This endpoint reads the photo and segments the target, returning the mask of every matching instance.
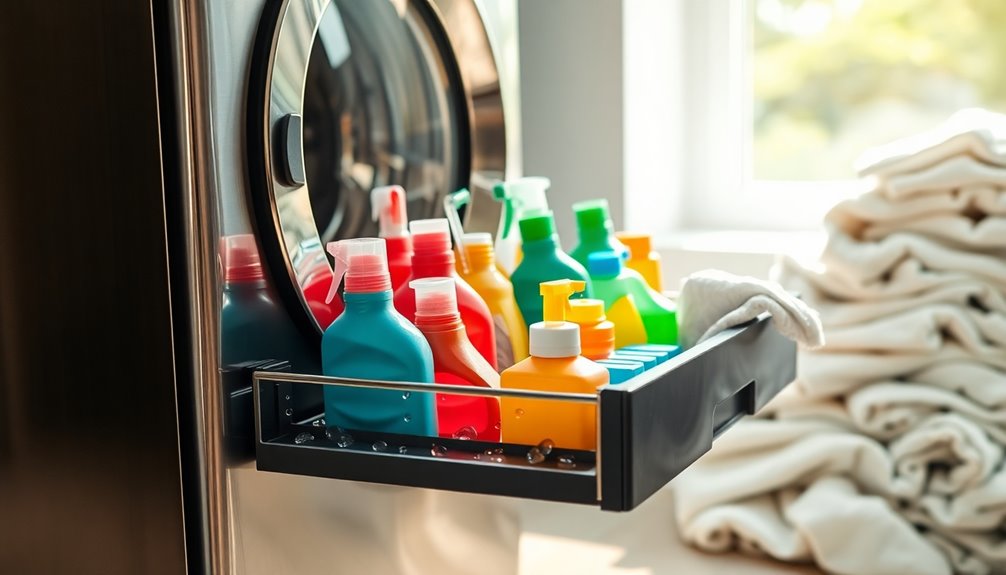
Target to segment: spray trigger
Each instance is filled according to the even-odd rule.
[[[333,256],[335,262],[333,270],[333,277],[331,285],[325,301],[327,305],[332,302],[336,294],[344,276],[348,268],[345,246],[341,240],[334,242],[329,242],[326,247],[329,254]]]
[[[569,296],[584,290],[587,285],[584,281],[562,279],[540,283],[540,293],[543,298],[543,319],[546,324],[565,323],[566,314],[570,307]]]
[[[463,273],[468,273],[469,269],[466,252],[463,241],[463,227],[458,213],[460,208],[469,204],[471,200],[471,195],[468,189],[462,188],[454,192],[445,196],[443,200],[444,211],[449,224],[454,245],[457,247],[458,255]]]
[[[398,237],[406,235],[407,219],[406,214],[405,191],[401,186],[393,185],[374,188],[371,192],[372,220],[379,221],[380,237]]]

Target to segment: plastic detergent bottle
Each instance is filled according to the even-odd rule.
[[[409,285],[416,293],[416,325],[425,336],[432,350],[434,366],[434,379],[437,383],[492,388],[500,388],[499,375],[474,347],[468,339],[457,307],[455,281],[450,278],[425,278],[411,281]],[[495,441],[500,440],[500,407],[498,398],[442,394],[437,394],[438,427],[440,436]]]
[[[405,190],[399,185],[374,188],[371,192],[372,218],[379,221],[379,237],[385,238],[388,257],[388,263],[392,284],[392,289],[396,290],[405,283],[411,273],[413,249],[412,240],[407,228],[408,222],[407,218]]]
[[[609,214],[608,202],[604,199],[582,201],[572,205],[576,220],[578,236],[578,244],[569,254],[586,268],[589,254],[605,251],[612,251],[624,258],[628,258],[628,250],[613,234],[613,224]]]
[[[596,393],[597,388],[609,382],[609,374],[605,368],[590,360],[581,356],[579,325],[565,321],[569,295],[585,288],[585,282],[565,279],[541,283],[540,293],[544,300],[544,320],[530,326],[530,357],[503,372],[501,376],[502,388],[577,393]],[[551,439],[558,448],[596,450],[596,405],[545,400],[504,397],[501,402],[502,424],[502,438],[504,442],[535,445],[545,439]]]
[[[225,366],[249,361],[271,359],[290,361],[292,371],[302,373],[318,373],[320,367],[318,353],[305,345],[305,340],[286,314],[270,295],[267,287],[258,249],[253,234],[224,236],[220,241],[220,258],[224,283],[223,287],[221,317],[221,363]]]
[[[548,211],[546,192],[550,187],[550,179],[543,177],[525,177],[495,184],[493,191],[494,198],[503,203],[496,239],[496,251],[498,265],[502,273],[508,277],[513,272],[521,258],[522,233],[519,227],[519,221],[532,212]]]
[[[482,356],[496,369],[497,368],[495,330],[490,310],[486,303],[470,285],[456,273],[455,256],[452,250],[448,220],[442,219],[417,220],[409,223],[413,244],[412,273],[409,280],[433,277],[449,277],[455,280],[458,307],[469,339]],[[395,292],[394,301],[395,308],[411,321],[415,322],[416,304],[415,292],[407,285],[403,285]]]
[[[562,251],[555,229],[552,212],[549,211],[530,215],[519,222],[522,239],[523,258],[510,277],[514,290],[515,297],[523,318],[528,325],[542,321],[543,315],[539,287],[542,282],[563,279],[581,281],[586,284],[581,297],[591,297],[592,291],[591,283],[583,266]]]
[[[333,283],[327,299],[332,300],[340,283],[345,280],[344,311],[325,331],[322,338],[322,366],[324,375],[352,378],[432,383],[434,376],[431,348],[423,334],[394,308],[384,240],[379,238],[361,238],[329,243],[327,247],[335,260]],[[330,386],[324,388],[325,419],[329,426],[404,434],[435,436],[438,431],[434,393],[403,393],[399,391]]]
[[[581,355],[589,359],[596,360],[607,358],[615,350],[615,325],[607,319],[604,313],[604,304],[602,300],[586,298],[570,301],[567,316],[568,320],[580,326]]]
[[[618,232],[615,237],[629,250],[629,258],[626,262],[626,266],[638,272],[650,287],[658,292],[663,292],[663,283],[660,257],[652,248],[651,235],[642,233]]]
[[[461,242],[468,262],[468,272],[458,270],[461,275],[484,300],[488,306],[494,322],[498,368],[504,369],[528,357],[527,327],[515,300],[513,286],[498,270],[495,265],[493,242],[490,233],[473,233],[464,235]]]
[[[624,268],[622,259],[612,252],[599,252],[589,256],[591,275],[598,297],[606,302],[606,314],[616,325],[616,347],[621,348],[640,343],[677,344],[677,329],[676,308],[673,302],[648,286],[643,278],[636,271]],[[633,305],[644,329],[644,333],[641,342],[637,324],[632,327],[633,331],[631,338],[627,333],[623,339],[619,339],[620,329],[625,330],[621,322],[630,323],[635,316],[629,313],[631,303]],[[621,305],[620,311],[615,311],[615,304]]]
[[[647,333],[639,310],[630,294],[625,271],[622,264],[622,259],[614,252],[607,251],[590,254],[588,259],[591,278],[596,287],[595,294],[605,302],[605,314],[615,324],[615,348],[647,342]]]

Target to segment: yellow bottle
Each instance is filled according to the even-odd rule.
[[[528,357],[527,328],[514,298],[513,286],[498,270],[495,264],[493,243],[491,235],[487,233],[471,233],[462,235],[462,245],[467,263],[467,270],[462,269],[460,257],[457,266],[457,271],[475,290],[484,299],[490,310],[496,331],[497,365],[502,370]]]
[[[652,248],[650,235],[641,233],[617,232],[616,237],[629,249],[630,257],[626,263],[627,267],[640,273],[650,287],[658,292],[663,292],[661,264],[660,257]]]
[[[540,283],[540,292],[544,299],[543,320],[530,326],[530,357],[503,372],[501,378],[501,388],[574,393],[596,393],[597,388],[610,382],[607,368],[581,356],[579,325],[565,321],[569,295],[584,290],[585,282],[566,279]],[[503,442],[535,445],[548,438],[559,448],[590,450],[596,450],[597,438],[596,405],[532,399],[504,397],[501,402],[502,438]]]

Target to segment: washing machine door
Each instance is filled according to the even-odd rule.
[[[263,251],[277,288],[293,314],[310,331],[319,334],[332,319],[333,310],[323,303],[331,281],[331,267],[323,245],[333,240],[377,235],[377,224],[372,221],[369,194],[373,187],[398,184],[407,189],[409,219],[441,217],[444,194],[472,184],[486,186],[503,177],[506,162],[503,112],[499,76],[484,21],[474,0],[288,0],[274,3],[263,17],[252,79],[248,135],[253,202]]]

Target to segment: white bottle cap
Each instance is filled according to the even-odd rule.
[[[569,322],[538,322],[530,326],[529,352],[532,356],[542,358],[566,358],[579,356],[581,351],[580,340],[580,329],[577,324]]]
[[[414,235],[435,233],[439,234],[443,234],[449,237],[449,224],[447,218],[439,218],[435,219],[430,219],[416,220],[409,222],[409,231]]]

